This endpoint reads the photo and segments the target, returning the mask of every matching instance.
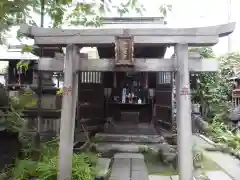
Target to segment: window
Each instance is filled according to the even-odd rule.
[[[157,78],[158,84],[170,84],[171,83],[172,73],[173,72],[158,72],[158,74]]]
[[[102,73],[100,72],[81,72],[81,83],[101,83],[102,81]]]

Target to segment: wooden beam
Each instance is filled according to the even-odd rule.
[[[44,28],[30,26],[26,25],[22,25],[20,28],[21,33],[22,33],[29,37],[34,38],[35,44],[43,46],[56,46],[56,44],[63,46],[70,44],[76,44],[84,46],[95,46],[107,44],[111,44],[115,42],[115,37],[123,35],[125,31],[130,36],[134,36],[134,44],[166,44],[170,45],[180,43],[187,43],[191,45],[212,45],[217,43],[219,37],[227,36],[232,33],[235,27],[235,23],[229,23],[227,24],[214,26],[191,28],[168,28],[164,26],[160,26],[159,28],[137,28],[137,24],[135,28],[105,28],[77,29]]]
[[[130,36],[216,36],[216,35],[221,37],[226,36],[232,33],[235,28],[235,23],[228,23],[220,25],[212,26],[201,27],[187,28],[169,28],[165,26],[161,26],[158,28],[138,28],[136,24],[136,28],[106,28],[102,27],[98,28],[94,28],[72,29],[50,28],[44,28],[40,27],[30,26],[24,24],[20,26],[20,31],[24,34],[29,37],[59,37],[64,36],[62,37],[81,36],[119,36],[123,35],[126,30]]]
[[[220,38],[216,35],[208,36],[180,36],[174,35],[176,36],[134,36],[134,44],[140,45],[144,44],[145,45],[157,44],[162,45],[164,44],[169,45],[174,45],[178,43],[187,43],[192,46],[208,46],[217,44]],[[69,37],[61,36],[56,36],[54,37],[50,36],[40,37],[34,37],[35,43],[36,44],[40,46],[56,46],[57,43],[60,46],[66,46],[69,44],[76,44],[80,46],[97,46],[97,47],[106,45],[107,44],[114,44],[115,42],[115,36],[108,36],[104,35],[106,36],[67,36]]]
[[[114,59],[85,59],[81,58],[80,60],[79,58],[79,64],[76,68],[75,66],[75,71],[97,71],[99,72],[112,71],[127,72],[125,71],[146,72],[173,71],[177,71],[176,64],[176,62],[172,59],[144,59],[138,58],[134,60],[134,67],[115,67],[114,63]],[[190,58],[189,61],[189,71],[194,72],[213,72],[218,71],[219,64],[217,60],[213,59],[208,59]],[[38,70],[45,71],[52,71],[56,72],[63,71],[63,58],[55,59],[57,58],[40,58],[38,65]]]

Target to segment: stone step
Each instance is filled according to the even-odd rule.
[[[176,176],[171,176],[171,180],[179,180],[180,179],[178,175],[174,175]],[[195,176],[194,178],[193,176],[193,180],[196,180]]]
[[[172,180],[170,176],[166,176],[154,175],[149,175],[149,180]]]
[[[157,135],[157,132],[153,125],[149,124],[140,124],[136,125],[126,124],[116,124],[115,126],[111,126],[104,129],[104,133],[115,134],[123,134],[140,135]]]
[[[97,142],[96,147],[97,152],[103,153],[110,152],[127,152],[136,153],[146,151],[148,150],[148,146],[143,144],[129,143],[98,143]]]
[[[156,147],[157,150],[158,144],[153,144],[149,145],[138,143],[96,143],[96,148],[97,152],[101,153],[112,152],[129,152],[133,153],[144,152],[148,151],[150,148],[152,149]]]
[[[140,135],[122,134],[113,134],[101,133],[97,133],[95,136],[95,141],[98,142],[126,142],[143,143],[162,143],[164,142],[164,138],[162,136],[158,135]]]

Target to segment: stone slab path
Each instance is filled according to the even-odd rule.
[[[209,171],[211,172],[207,172],[206,175],[210,180],[232,180],[232,178],[231,178],[225,173],[221,171]],[[149,178],[149,180],[179,180],[179,176],[175,175],[176,176],[162,176],[154,175],[150,175]],[[196,180],[195,178],[192,180]]]
[[[153,175],[149,175],[149,180],[172,180],[170,176],[163,176]]]
[[[204,155],[208,157],[209,159],[213,160],[217,164],[234,180],[240,180],[240,161],[234,157],[228,154],[220,152],[216,152],[204,151]],[[197,147],[204,149],[206,147],[214,147],[206,141],[200,137],[196,135],[194,135],[193,138],[195,143]]]
[[[234,180],[231,178],[225,173],[221,171],[211,171],[213,172],[208,172],[206,173],[207,177],[211,180]]]
[[[97,176],[101,177],[102,176],[106,176],[109,170],[110,165],[111,161],[111,159],[107,158],[99,158],[97,161],[96,169],[97,171]]]
[[[149,175],[149,180],[179,180],[179,176],[175,175],[176,176],[163,176],[153,175]],[[220,179],[216,179],[216,180],[220,180]],[[196,178],[192,179],[195,180],[195,179]],[[221,180],[225,180],[223,179],[221,179]]]
[[[152,175],[148,175],[148,174],[143,155],[139,153],[116,153],[114,157],[111,174],[109,180],[179,180],[179,176],[166,176]],[[224,171],[212,171],[206,173],[210,180],[240,180],[240,161],[229,155],[219,152],[214,152],[204,151],[204,155],[210,159],[216,162]],[[202,138],[194,134],[193,139],[197,147],[203,149],[206,147],[210,147],[213,146]]]
[[[112,169],[109,180],[148,180],[148,174],[144,160],[144,156],[142,154],[138,153],[118,153],[116,154],[115,154],[113,162]]]

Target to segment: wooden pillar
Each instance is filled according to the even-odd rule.
[[[149,85],[148,80],[148,72],[145,72],[145,88],[148,89],[148,83]]]
[[[116,72],[114,72],[113,77],[114,75],[113,80],[113,88],[117,88],[117,79]]]
[[[193,143],[192,138],[191,111],[190,89],[189,72],[188,49],[188,44],[177,44],[175,48],[176,52],[177,63],[176,84],[177,111],[177,117],[178,147],[178,166],[179,170],[180,180],[193,180],[193,162],[192,145]]]
[[[175,134],[177,134],[177,129],[176,114],[176,108],[177,104],[175,103],[177,103],[176,90],[176,73],[174,72],[172,72],[172,132],[173,136]]]
[[[74,68],[79,57],[79,53],[78,52],[79,48],[77,46],[73,45],[69,45],[66,49],[66,53],[64,61],[64,81],[63,94],[62,105],[60,135],[59,159],[58,172],[59,172],[58,176],[58,180],[62,180],[73,179],[71,178],[72,172],[72,163],[73,147],[75,123],[76,105],[77,97],[78,78],[76,73],[74,72]]]

